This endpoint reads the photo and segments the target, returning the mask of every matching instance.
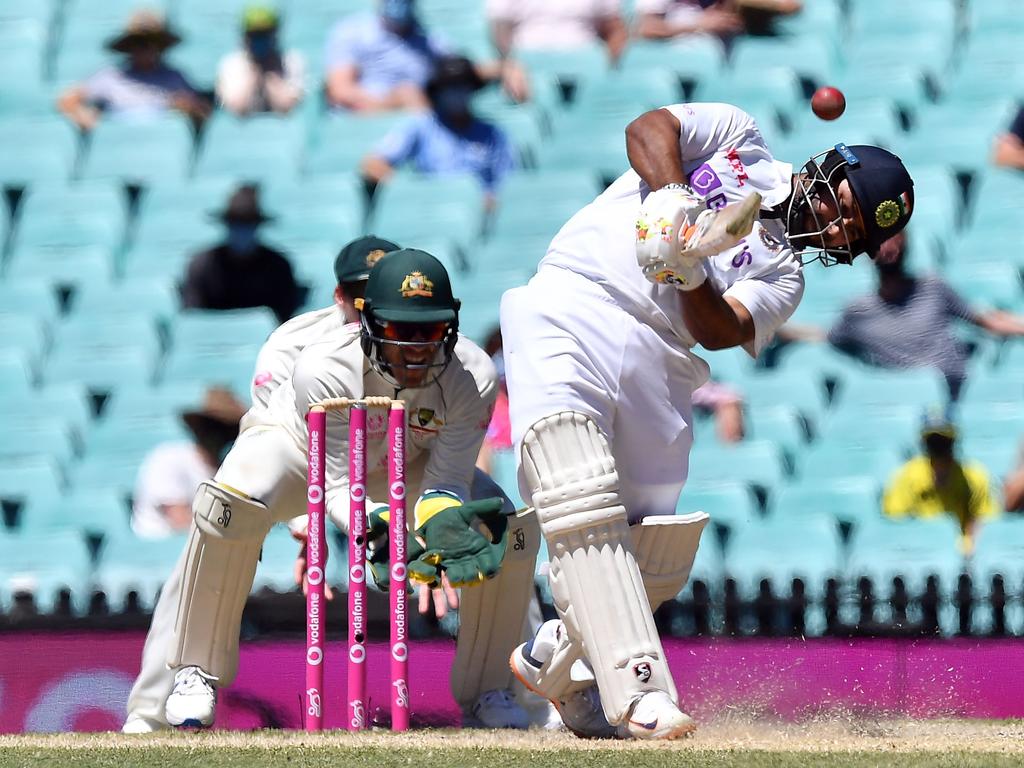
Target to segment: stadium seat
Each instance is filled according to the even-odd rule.
[[[85,539],[75,532],[50,532],[44,535],[0,535],[0,608],[9,608],[16,594],[30,593],[39,612],[44,614],[53,613],[62,591],[69,591],[72,615],[83,616],[88,607],[91,591],[89,587],[90,558]]]
[[[268,181],[273,180],[292,181],[297,177],[303,137],[301,124],[296,117],[281,117],[270,115],[251,116],[243,120],[220,113],[211,119],[205,129],[195,168],[195,176],[200,177],[232,175],[240,179],[255,181]]]
[[[723,527],[731,531],[760,520],[760,511],[755,497],[745,485],[738,483],[716,487],[697,488],[685,485],[676,506],[677,513],[686,514],[697,511],[703,511],[709,514],[712,524],[716,527]]]
[[[768,108],[787,115],[792,114],[798,105],[804,103],[799,79],[795,71],[787,66],[768,66],[754,71],[727,71],[717,76],[701,80],[696,89],[693,100],[734,104],[751,114],[756,118]],[[771,148],[774,136],[765,135],[766,140]],[[764,131],[766,126],[759,121],[759,127]]]
[[[134,314],[138,317],[152,317],[165,322],[178,310],[179,298],[171,283],[162,279],[134,278],[108,284],[86,284],[76,291],[70,303],[69,318],[107,318]]]
[[[624,135],[625,123],[620,116],[599,122],[575,115],[567,115],[558,124],[558,132],[541,146],[538,156],[538,169],[546,171],[577,171],[584,169],[599,173],[606,180],[614,180],[628,168]],[[588,136],[587,141],[581,141],[579,136]]]
[[[285,524],[277,524],[272,527],[263,544],[252,588],[253,594],[265,588],[280,594],[291,592],[297,589],[294,578],[294,565],[299,546]],[[340,553],[331,550],[329,560],[340,559]],[[347,565],[341,570],[347,570]]]
[[[57,299],[57,294],[49,280],[38,278],[15,279],[8,277],[0,283],[0,311],[16,313],[23,316],[32,316],[48,326],[54,322],[60,312],[60,305]]]
[[[948,600],[964,567],[958,546],[960,533],[958,524],[952,518],[892,520],[879,517],[873,524],[858,525],[851,538],[846,575],[849,584],[856,584],[859,578],[866,577],[871,580],[876,598],[876,620],[891,620],[891,605],[886,601],[892,592],[893,579],[898,576],[902,578],[910,596],[922,595],[929,575],[937,577],[940,595],[943,601],[939,618],[942,629],[947,632],[952,629],[953,615]],[[912,604],[908,618],[912,621],[919,616],[920,609]]]
[[[116,179],[135,184],[167,183],[186,178],[191,166],[193,144],[192,129],[184,116],[173,113],[145,118],[103,119],[92,132],[80,174],[82,179]]]
[[[79,491],[72,491],[66,495],[37,504],[30,502],[22,512],[19,521],[19,530],[25,533],[38,533],[58,531],[76,531],[101,538],[126,536],[130,533],[130,515],[126,500],[114,491],[103,489],[87,489]]]
[[[94,456],[87,453],[79,462],[69,469],[69,486],[77,492],[104,490],[114,492],[120,497],[129,498],[132,494],[138,471],[145,453],[141,451],[132,455],[122,454],[114,457],[99,453]]]
[[[104,593],[111,611],[116,613],[125,610],[130,594],[136,594],[140,608],[145,611],[152,610],[160,590],[171,573],[185,546],[187,538],[185,534],[177,535],[162,539],[143,539],[130,534],[112,536],[105,540],[94,576],[96,589]]]
[[[743,387],[743,395],[749,411],[780,405],[793,405],[816,423],[828,408],[828,394],[823,383],[807,376],[805,372],[788,368],[783,368],[778,370],[756,375],[746,380]]]
[[[788,597],[791,592],[793,579],[801,579],[807,596],[812,601],[806,612],[806,634],[812,636],[821,635],[825,629],[824,613],[821,603],[827,580],[841,576],[842,564],[839,537],[835,527],[830,520],[809,517],[797,528],[789,521],[771,518],[739,528],[731,537],[726,551],[725,564],[726,576],[735,580],[740,599],[751,600],[758,596],[761,580],[767,579],[771,583],[775,597]]]
[[[51,114],[44,116],[29,117],[13,116],[0,120],[0,141],[7,148],[17,147],[18,151],[4,151],[0,157],[0,186],[23,186],[37,183],[66,182],[73,172],[79,141],[74,128],[67,120]]]
[[[682,79],[697,82],[713,79],[722,75],[725,64],[725,51],[721,41],[711,36],[694,36],[689,38],[668,42],[633,40],[626,48],[617,64],[623,77],[643,78],[648,71],[668,68]]]
[[[150,352],[140,347],[111,352],[103,357],[96,357],[95,352],[66,348],[52,353],[43,372],[43,380],[46,385],[77,383],[87,387],[92,395],[106,395],[120,386],[130,385],[137,386],[151,382],[153,375],[153,360]]]
[[[602,75],[608,71],[608,58],[603,46],[594,45],[567,49],[545,50],[517,50],[516,58],[528,72],[552,75],[566,85],[575,86],[589,78]]]
[[[148,185],[139,197],[137,214],[140,220],[144,220],[154,213],[157,217],[175,212],[184,216],[210,216],[223,208],[238,182],[234,177],[226,176],[179,181],[169,181],[161,180]],[[273,210],[277,207],[268,203],[269,186],[261,188],[263,202]]]
[[[260,345],[250,345],[219,352],[208,350],[198,352],[185,348],[174,349],[168,356],[158,374],[158,384],[160,388],[201,385],[225,387],[232,390],[245,401],[248,396],[255,364]]]
[[[9,260],[7,271],[9,277],[21,280],[47,279],[56,287],[69,290],[85,284],[97,281],[108,282],[114,277],[115,261],[112,249],[106,245],[61,243],[52,242],[42,245],[20,245],[15,248]],[[40,231],[36,233],[39,237],[62,237],[58,235],[44,234]],[[75,238],[74,234],[65,234],[70,239]],[[87,239],[92,235],[82,235]]]
[[[14,314],[0,311],[0,353],[10,351],[23,354],[34,368],[38,368],[39,364],[45,353],[48,341],[46,324],[38,318],[31,315]]]
[[[492,457],[492,466],[490,472],[492,478],[512,501],[518,510],[528,506],[521,497],[517,479],[515,454],[512,449],[493,452]]]
[[[270,309],[262,308],[223,311],[219,310],[184,310],[175,317],[173,329],[174,348],[178,350],[191,350],[198,354],[215,354],[250,345],[261,346],[278,324]]]
[[[378,116],[356,116],[338,113],[325,116],[318,124],[313,146],[307,155],[304,165],[307,174],[313,176],[324,174],[336,175],[356,172],[364,156],[392,128],[409,118],[405,115],[389,114]]]
[[[752,409],[745,415],[745,438],[755,440],[770,440],[780,445],[791,455],[798,458],[809,441],[809,421],[794,405],[781,405],[771,408]]]
[[[460,175],[423,178],[408,178],[398,183],[394,190],[389,189],[390,184],[379,188],[368,227],[370,231],[385,232],[399,244],[415,244],[426,239],[447,239],[466,249],[479,237],[483,226],[483,204],[481,188],[475,179]]]
[[[880,514],[880,487],[876,481],[867,477],[861,478],[854,476],[844,480],[823,482],[811,475],[801,482],[781,488],[772,501],[770,515],[780,521],[788,521],[797,532],[806,518],[832,519],[837,523],[849,524],[854,527],[866,520],[873,522]]]
[[[733,444],[705,443],[691,452],[687,483],[695,489],[745,483],[769,491],[774,487],[783,483],[790,472],[789,463],[780,445],[771,440],[751,440]]]
[[[343,244],[344,230],[349,227],[360,228],[365,218],[367,202],[361,178],[355,173],[330,175],[326,174],[293,183],[271,183],[261,187],[261,202],[269,211],[282,214],[285,219],[298,212],[322,218],[337,217],[339,230],[331,239],[336,241],[335,250],[339,250]],[[273,232],[275,228],[271,227],[266,231]]]
[[[0,438],[0,462],[7,466],[19,466],[37,463],[40,458],[51,458],[61,467],[66,467],[74,458],[76,451],[73,433],[69,424],[59,419],[52,418],[44,413],[38,413],[34,419],[17,419],[5,420],[5,428]]]
[[[868,477],[873,479],[879,484],[884,484],[889,478],[908,458],[907,454],[898,447],[890,445],[877,445],[848,444],[838,441],[822,438],[807,448],[801,458],[802,478],[806,481],[817,479],[827,482],[837,481],[852,477]]]
[[[474,104],[474,112],[478,117],[499,127],[508,137],[516,151],[520,168],[531,168],[536,166],[536,159],[540,146],[544,140],[546,120],[535,104],[515,104],[499,101],[486,101],[481,105]]]
[[[665,66],[646,71],[642,79],[629,73],[613,72],[607,74],[602,78],[590,77],[582,81],[566,111],[583,118],[600,120],[608,116],[619,118],[626,106],[628,110],[626,116],[627,121],[649,110],[681,102],[683,96],[677,75]],[[557,131],[558,113],[554,117]]]
[[[86,388],[73,384],[59,384],[18,394],[12,393],[6,394],[0,402],[0,422],[9,425],[22,421],[30,421],[44,414],[49,418],[62,420],[74,431],[76,438],[80,441],[90,429],[93,418],[92,406]]]
[[[893,370],[850,367],[849,372],[838,385],[835,395],[835,406],[845,408],[853,406],[867,407],[877,405],[900,404],[917,407],[921,409],[945,402],[948,398],[944,381],[938,372],[930,368]]]
[[[47,27],[41,20],[30,18],[0,18],[0,69],[10,81],[41,86],[44,73],[45,55],[47,43]]]
[[[127,213],[126,199],[121,189],[112,184],[103,182],[90,182],[71,187],[51,185],[34,185],[21,202],[15,241],[20,246],[26,248],[30,246],[43,247],[94,246],[113,249],[119,246],[124,235]]]
[[[748,72],[755,72],[764,68],[766,62],[789,62],[800,76],[821,84],[833,81],[838,69],[838,53],[830,42],[818,36],[785,39],[777,38],[741,37],[737,38],[731,60],[732,70],[738,75]]]
[[[10,349],[0,351],[0,392],[5,396],[11,395],[16,396],[26,394],[32,390],[34,377],[28,356],[23,351]]]
[[[494,238],[477,247],[471,248],[468,254],[468,269],[473,274],[486,274],[491,271],[520,270],[525,277],[534,272],[547,251],[550,238],[542,236],[516,238],[510,237]]]

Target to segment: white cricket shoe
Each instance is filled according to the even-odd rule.
[[[595,684],[561,698],[549,699],[557,711],[564,726],[580,738],[613,738],[617,736],[616,729],[608,723],[603,711],[598,690]],[[514,674],[527,689],[540,696],[545,695],[537,686],[537,677],[543,664],[530,653],[536,645],[532,641],[519,645],[510,656],[510,666]]]
[[[494,689],[483,693],[463,718],[463,727],[470,728],[477,728],[528,729],[530,724],[528,715],[516,700],[512,692],[507,689]]]
[[[213,683],[214,678],[206,674],[198,666],[186,666],[176,672],[172,691],[165,704],[165,716],[169,724],[176,727],[206,728],[213,724],[216,708],[216,689]]]
[[[761,195],[755,192],[750,194],[742,201],[728,205],[723,208],[701,212],[691,228],[686,231],[684,241],[679,255],[680,259],[700,259],[710,257],[735,246],[751,232],[754,223],[758,217],[762,200]]]
[[[125,734],[136,735],[154,733],[166,728],[165,724],[134,714],[130,714],[121,728],[121,733]]]
[[[651,691],[640,696],[631,707],[628,719],[618,728],[618,735],[622,738],[633,738],[641,740],[670,740],[680,738],[689,734],[696,730],[696,723],[687,715],[679,710],[667,693],[660,691]]]

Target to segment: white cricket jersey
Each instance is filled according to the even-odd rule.
[[[289,320],[275,330],[261,348],[259,352],[251,385],[251,402],[254,407],[267,407],[273,392],[287,379],[291,376],[295,361],[305,347],[341,329],[345,324],[343,312],[336,304],[324,308],[304,313]]]
[[[306,454],[308,437],[306,417],[309,405],[328,398],[382,396],[404,399],[408,415],[407,466],[424,464],[422,479],[416,498],[426,489],[445,489],[467,500],[474,474],[475,464],[497,395],[497,373],[489,357],[469,339],[460,337],[450,364],[432,385],[398,392],[371,368],[361,348],[359,326],[349,323],[330,336],[305,347],[296,360],[293,374],[272,393],[268,408],[253,408],[247,416],[247,427],[282,426]],[[338,523],[348,520],[348,412],[330,411],[327,419],[326,474],[328,514]],[[378,502],[386,502],[387,444],[387,412],[375,407],[368,412],[367,472],[370,495]],[[408,475],[415,477],[417,473],[407,467]]]
[[[631,168],[591,203],[571,218],[554,238],[541,265],[566,269],[599,283],[625,310],[662,333],[672,333],[688,348],[697,343],[682,320],[679,292],[671,286],[652,284],[642,274],[635,257],[635,223],[642,200],[650,190]],[[680,145],[684,170],[691,188],[705,199],[709,209],[740,201],[753,191],[761,193],[766,209],[785,201],[790,195],[792,166],[773,159],[752,116],[731,105],[698,103],[665,106],[681,123]],[[782,220],[769,218],[756,223],[752,232],[740,245],[705,261],[709,280],[725,294],[739,300],[754,318],[755,339],[743,348],[755,356],[794,311],[804,291],[801,267],[789,245]]]

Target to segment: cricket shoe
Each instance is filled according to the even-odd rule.
[[[494,689],[483,693],[463,717],[463,728],[473,728],[528,729],[530,724],[528,715],[516,700],[512,692],[507,689]]]
[[[596,683],[562,697],[548,699],[557,711],[564,726],[580,738],[613,738],[617,736],[616,729],[608,723],[602,708]],[[516,648],[510,658],[510,666],[517,679],[530,691],[543,697],[548,698],[538,687],[538,678],[544,661],[533,655],[549,656],[554,647],[549,644],[537,641],[545,633],[545,627],[553,622],[546,622],[534,638]]]
[[[669,740],[681,738],[696,730],[696,723],[687,715],[679,710],[667,693],[660,691],[651,691],[640,696],[631,707],[628,718],[618,729],[619,738],[631,738],[641,740]]]
[[[165,717],[171,726],[183,728],[205,728],[213,725],[216,709],[216,689],[213,683],[214,678],[206,674],[198,666],[187,666],[178,670],[175,675],[173,688],[165,703]]]
[[[682,247],[678,257],[683,260],[695,260],[710,257],[734,247],[750,233],[759,214],[762,198],[759,193],[751,193],[742,201],[728,205],[723,208],[701,212],[694,223],[683,232]]]
[[[162,723],[134,714],[130,714],[121,728],[121,733],[125,734],[136,735],[154,733],[166,729],[166,725]]]

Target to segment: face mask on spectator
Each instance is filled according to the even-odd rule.
[[[256,235],[257,229],[255,225],[247,224],[231,224],[228,228],[227,242],[229,249],[236,253],[248,254],[255,250],[258,241]]]
[[[469,107],[472,96],[472,90],[465,87],[441,89],[436,95],[434,105],[437,112],[443,117],[461,117],[469,114]]]
[[[261,60],[267,58],[273,54],[276,48],[276,42],[272,33],[263,33],[250,34],[248,37],[248,48],[254,59]]]

